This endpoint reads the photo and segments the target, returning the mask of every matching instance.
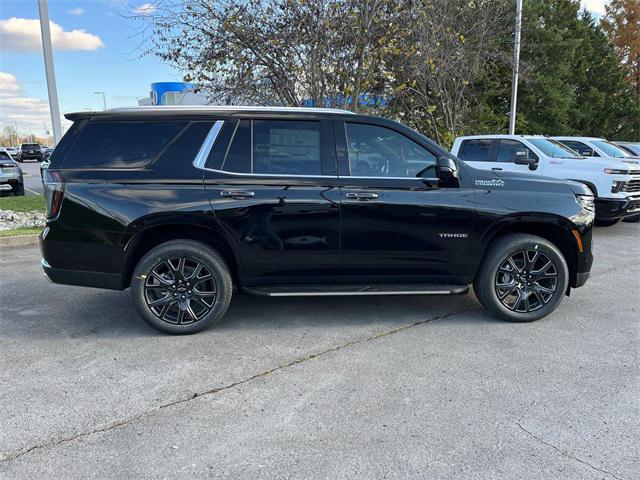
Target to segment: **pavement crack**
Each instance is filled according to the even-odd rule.
[[[188,402],[201,397],[212,395],[241,386],[252,381],[329,354],[357,345],[362,344],[393,335],[424,324],[477,310],[479,308],[467,308],[462,310],[435,316],[376,333],[368,336],[357,339],[314,353],[301,357],[267,370],[255,374],[241,380],[218,387],[205,390],[201,392],[192,393],[185,397],[165,403],[130,417],[112,422],[103,426],[75,434],[71,436],[55,439],[36,444],[0,458],[0,463],[6,463],[28,454],[33,451],[56,446],[84,438],[96,434],[107,432],[127,425],[138,420],[154,414],[164,409]]]
[[[545,440],[534,433],[527,429],[518,421],[513,421],[520,429],[533,438],[539,442],[553,449],[563,456],[570,459],[582,464],[593,470],[610,476],[618,480],[623,480],[623,479],[608,471],[595,466],[588,462],[580,458],[574,456],[570,454],[566,451],[551,443]]]

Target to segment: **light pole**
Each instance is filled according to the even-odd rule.
[[[40,23],[42,40],[49,102],[54,138],[56,145],[62,137],[62,133],[59,104],[58,100],[55,73],[53,61],[53,54],[50,30],[47,0],[38,0],[39,11],[40,15]]]
[[[516,0],[516,13],[515,36],[514,51],[513,68],[512,85],[511,108],[509,122],[509,134],[513,135],[515,132],[516,110],[517,102],[518,78],[519,70],[520,46],[521,38],[522,8],[522,0]]]
[[[105,110],[107,109],[106,100],[106,96],[104,91],[95,91],[94,94],[101,95],[102,95],[103,105],[103,110]]]

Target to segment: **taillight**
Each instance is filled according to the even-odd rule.
[[[57,170],[46,169],[43,178],[44,191],[47,205],[47,218],[52,219],[56,218],[60,212],[64,191],[64,184],[61,172]]]
[[[0,168],[5,169],[14,169],[18,166],[12,163],[0,163]]]

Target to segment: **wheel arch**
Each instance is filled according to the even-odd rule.
[[[584,180],[574,179],[569,179],[572,181],[576,181],[574,182],[580,183],[588,187],[596,198],[598,197],[598,190],[596,185],[592,182]]]
[[[154,247],[171,240],[196,240],[208,245],[214,249],[223,257],[230,271],[234,283],[238,283],[240,278],[240,262],[235,252],[232,242],[221,230],[205,226],[175,223],[164,224],[151,226],[137,233],[130,239],[125,248],[125,259],[123,283],[123,288],[129,287],[134,269],[142,257]]]
[[[577,283],[577,274],[579,253],[577,243],[571,228],[563,223],[567,221],[566,219],[557,219],[557,221],[540,221],[540,219],[529,218],[516,221],[508,222],[503,223],[494,227],[485,237],[484,247],[481,258],[484,259],[488,250],[496,240],[507,235],[521,233],[539,236],[551,242],[559,249],[566,261],[569,271],[569,286],[574,287]]]

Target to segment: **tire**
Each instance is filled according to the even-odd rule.
[[[139,314],[146,323],[160,332],[177,335],[196,333],[220,321],[223,317],[230,303],[232,292],[232,279],[228,268],[223,258],[206,244],[191,240],[173,240],[162,244],[149,251],[138,263],[134,270],[131,282],[131,297]],[[197,265],[202,265],[201,269],[196,273]],[[201,280],[194,281],[194,275]],[[157,305],[149,305],[155,301]]]
[[[482,305],[499,318],[511,322],[529,322],[537,320],[553,312],[561,302],[568,286],[569,272],[565,258],[555,245],[543,238],[527,234],[514,234],[498,238],[490,246],[474,282],[474,290]],[[524,251],[526,253],[529,264],[525,263]],[[516,272],[516,275],[509,274],[509,270]],[[552,265],[547,267],[547,261]],[[524,274],[518,271],[524,269]],[[539,275],[539,280],[534,280]],[[502,289],[497,285],[503,285]],[[510,257],[513,263],[509,262]]]
[[[623,219],[624,222],[632,223],[636,223],[640,221],[640,214],[636,215],[634,215]]]
[[[594,222],[596,226],[605,227],[612,226],[620,222],[621,220],[622,219],[609,220],[597,219],[596,217],[595,222]]]
[[[17,196],[24,196],[25,194],[25,189],[23,184],[16,184],[12,186],[14,195]]]

